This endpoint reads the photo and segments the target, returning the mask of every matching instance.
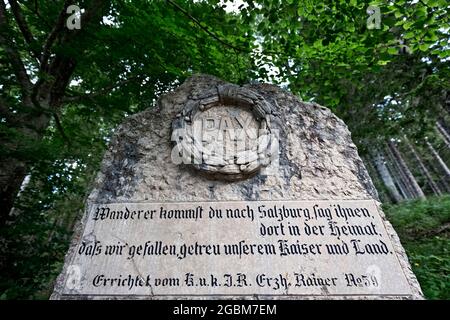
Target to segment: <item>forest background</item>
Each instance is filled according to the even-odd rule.
[[[446,0],[378,1],[344,0],[313,1],[275,0],[236,1],[148,0],[0,0],[0,299],[48,299],[56,276],[60,272],[74,226],[81,216],[85,199],[114,129],[125,117],[153,106],[160,95],[171,90],[195,73],[207,73],[233,83],[268,82],[284,87],[305,101],[314,101],[332,109],[347,125],[376,187],[389,218],[398,232],[427,298],[450,299],[449,225],[450,221],[450,4]]]

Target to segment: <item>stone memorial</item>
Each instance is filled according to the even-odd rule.
[[[61,273],[56,282],[52,299],[200,299],[204,298],[245,299],[422,299],[422,292],[395,231],[382,212],[376,191],[345,124],[326,108],[316,104],[301,102],[292,94],[275,86],[266,84],[232,85],[210,76],[196,75],[187,80],[174,91],[162,96],[155,107],[129,117],[116,131],[86,204],[86,210],[76,230]]]

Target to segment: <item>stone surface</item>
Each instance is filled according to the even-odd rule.
[[[356,257],[331,260],[325,255],[316,259],[310,255],[305,259],[306,273],[318,272],[331,276],[334,268],[357,273],[381,271],[381,279],[388,280],[382,288],[370,291],[352,288],[302,290],[297,288],[293,295],[275,296],[282,299],[312,298],[422,298],[421,291],[397,235],[380,210],[376,191],[358,154],[346,125],[326,108],[313,103],[303,103],[291,94],[272,85],[261,84],[245,86],[265,100],[257,105],[259,113],[270,111],[269,119],[271,128],[279,134],[279,145],[272,149],[278,155],[264,168],[237,181],[214,180],[187,164],[175,164],[172,160],[172,122],[185,116],[183,110],[208,96],[209,103],[217,103],[216,91],[226,91],[228,97],[235,88],[214,77],[200,75],[191,78],[173,92],[161,97],[156,108],[129,117],[118,129],[104,158],[101,169],[87,203],[86,212],[77,229],[62,272],[55,286],[52,299],[79,298],[117,298],[112,290],[99,291],[70,291],[66,286],[80,274],[85,275],[81,283],[88,283],[91,276],[104,265],[105,275],[114,275],[115,267],[124,277],[131,264],[112,266],[113,260],[93,258],[82,262],[79,251],[83,241],[109,241],[114,229],[128,237],[123,242],[143,242],[160,238],[175,241],[172,227],[191,242],[205,239],[223,242],[245,238],[262,241],[263,236],[257,233],[262,222],[210,221],[190,223],[168,222],[161,224],[126,222],[92,223],[96,206],[103,204],[110,206],[137,203],[144,208],[159,203],[201,202],[205,207],[209,203],[236,201],[251,202],[253,206],[259,201],[271,201],[278,203],[305,200],[336,200],[321,203],[325,205],[348,203],[340,200],[373,200],[368,202],[350,201],[349,206],[369,206],[376,228],[383,234],[376,236],[385,241],[391,253],[363,259]],[[171,260],[149,260],[140,266],[152,274],[164,274],[168,269],[174,272],[185,271],[189,266],[202,272],[223,273],[228,267],[236,272],[235,260],[218,257],[204,261],[186,258],[179,267]],[[183,288],[175,292],[173,288],[160,295],[151,291],[139,291],[141,295],[124,294],[119,297],[155,299],[175,297],[210,297],[211,289],[191,290]],[[269,297],[268,288],[259,288],[255,286],[241,291],[216,290],[213,297],[254,298]],[[243,269],[263,274],[288,272],[270,267],[268,260],[261,264],[258,257],[240,260]],[[232,172],[238,172],[245,167],[229,163],[225,165]],[[297,257],[291,257],[286,266],[294,267]],[[323,235],[319,241],[330,242],[332,235]],[[189,228],[194,228],[199,237],[189,234]],[[280,257],[273,259],[274,266],[280,266]],[[278,237],[272,236],[269,242],[277,243]],[[78,270],[73,261],[83,263]],[[249,278],[255,278],[257,273],[251,273]],[[253,99],[251,95],[241,99]],[[363,236],[364,241],[373,240]],[[232,104],[236,101],[221,101]]]

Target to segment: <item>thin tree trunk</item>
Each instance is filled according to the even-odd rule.
[[[450,148],[450,135],[442,125],[439,121],[436,121],[436,128],[437,130],[443,138],[443,140],[449,150]]]
[[[386,165],[389,171],[391,172],[395,182],[404,199],[413,199],[414,195],[409,187],[407,180],[406,182],[406,177],[402,173],[401,169],[398,165],[397,161],[389,148],[387,146],[386,151],[386,153],[388,157],[389,161],[386,162]]]
[[[403,193],[406,194],[408,199],[412,199],[416,198],[416,194],[412,188],[409,180],[400,164],[398,159],[392,151],[388,144],[386,150],[389,155],[390,162],[390,166],[391,170],[395,171],[397,175],[397,178],[399,182],[403,189]]]
[[[394,181],[386,165],[385,160],[382,154],[378,152],[374,160],[375,165],[380,176],[384,184],[389,191],[392,197],[395,201],[396,202],[400,202],[403,198],[398,191]]]
[[[363,158],[363,160],[375,185],[379,195],[380,200],[384,203],[390,203],[394,202],[392,197],[389,192],[386,192],[386,188],[384,182],[380,179],[380,175],[375,167],[372,162],[372,160],[370,156],[366,157],[368,158]]]
[[[429,159],[427,159],[426,164],[427,162],[429,169],[430,167],[437,178],[438,176],[438,185],[440,185],[440,189],[450,193],[450,186],[447,182],[445,178],[447,177],[443,176],[441,170],[436,166],[436,162]]]
[[[434,181],[429,171],[424,164],[419,155],[416,151],[415,149],[406,136],[405,137],[405,141],[411,151],[419,166],[424,176],[427,180],[434,194],[439,195],[443,194],[442,193],[439,187]]]
[[[410,189],[412,190],[414,195],[419,198],[425,198],[425,196],[422,190],[418,184],[415,178],[409,169],[399,150],[397,148],[395,144],[391,141],[390,142],[389,140],[388,145],[394,156],[398,162],[398,165],[403,172],[409,184]]]
[[[450,170],[446,164],[442,159],[438,153],[431,144],[428,140],[426,140],[426,144],[429,149],[444,171],[446,175],[446,176],[450,178]]]

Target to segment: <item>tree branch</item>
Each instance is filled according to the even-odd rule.
[[[67,145],[71,146],[71,142],[67,135],[66,135],[63,127],[60,121],[59,116],[55,113],[53,113],[53,114],[55,121],[56,126],[61,135],[64,141],[65,140],[67,144]]]
[[[53,96],[59,97],[60,101],[56,101],[57,104],[62,102],[62,99],[76,64],[76,60],[72,58],[68,57],[63,57],[61,60],[61,66],[56,70],[64,70],[64,72],[57,71],[55,75],[51,66],[50,70],[50,74],[55,76],[55,84],[52,89],[51,105],[53,100]],[[89,24],[99,22],[102,16],[101,11],[109,1],[107,0],[92,0],[89,7],[85,9],[87,10],[80,16],[82,28],[83,29],[66,32],[63,42],[68,43],[76,36],[82,31],[83,33]],[[56,61],[59,59],[55,59],[55,63]]]
[[[51,48],[58,36],[61,36],[61,46],[67,45],[91,23],[101,18],[101,10],[108,1],[106,0],[91,0],[90,5],[80,17],[82,28],[79,30],[67,30],[64,28],[66,19],[66,10],[71,1],[66,0],[63,8],[59,15],[54,28],[47,39],[43,48],[43,52],[41,58],[41,70],[46,72],[50,80],[49,82],[41,78],[36,84],[33,93],[33,100],[35,100],[40,93],[42,84],[46,83],[44,92],[51,95],[49,105],[54,106],[59,105],[71,76],[75,68],[76,62],[75,58],[62,55],[56,55],[50,63],[49,59],[51,54]]]
[[[30,30],[22,14],[21,9],[19,5],[16,1],[17,0],[8,0],[9,3],[14,16],[18,26],[26,42],[30,47],[30,51],[32,56],[39,61],[39,56],[40,56],[39,52],[34,49],[35,41],[35,39]]]
[[[66,13],[67,8],[71,2],[70,0],[66,0],[62,9],[59,14],[55,24],[44,43],[42,50],[42,53],[40,57],[41,71],[46,71],[48,64],[48,59],[50,55],[50,50],[57,36],[64,28],[64,23],[66,19],[67,14]]]
[[[166,0],[170,5],[182,13],[197,25],[204,31],[209,35],[222,44],[230,48],[240,52],[251,53],[252,51],[246,48],[240,48],[227,42],[223,40],[218,36],[214,33],[212,32],[198,20],[178,4],[171,0]]]
[[[48,21],[43,17],[42,16],[39,11],[37,0],[34,1],[34,8],[28,5],[30,4],[26,1],[23,1],[19,0],[18,2],[23,6],[35,14],[47,27],[51,29],[52,27]]]
[[[11,32],[10,27],[7,20],[6,6],[3,0],[0,0],[0,44],[4,49],[8,57],[13,70],[18,82],[20,85],[24,100],[28,99],[30,95],[32,84],[27,73],[19,53],[15,47],[14,44],[8,36]]]
[[[66,19],[66,11],[70,1],[66,0],[62,9],[59,14],[57,19],[52,29],[46,39],[42,48],[42,52],[40,56],[40,72],[44,73],[48,73],[49,64],[49,60],[51,53],[51,49],[57,37],[64,29],[64,23]],[[32,99],[35,104],[37,103],[37,96],[42,86],[46,80],[42,77],[38,79],[38,80],[33,89]]]
[[[137,76],[132,76],[103,88],[103,89],[98,91],[91,94],[83,94],[78,96],[74,96],[66,97],[61,101],[64,103],[74,103],[79,102],[90,99],[94,99],[96,97],[110,93],[111,91],[132,81],[136,79],[139,79],[139,75],[135,75]]]

